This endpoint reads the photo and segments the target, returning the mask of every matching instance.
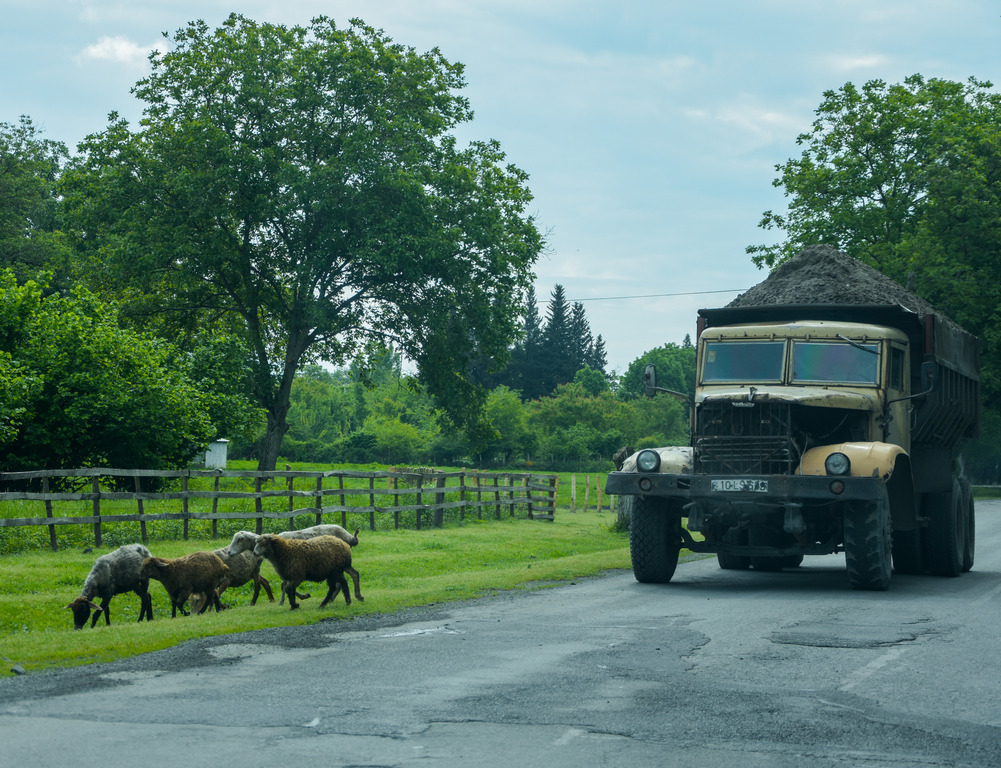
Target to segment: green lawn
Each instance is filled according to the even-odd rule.
[[[28,671],[111,660],[172,646],[189,639],[269,627],[312,623],[322,619],[345,619],[363,614],[390,613],[405,607],[473,598],[511,589],[536,589],[609,570],[630,568],[627,534],[612,531],[615,513],[590,511],[571,514],[568,509],[558,509],[554,523],[521,519],[470,520],[440,529],[361,531],[353,554],[365,601],[346,606],[341,596],[321,611],[319,607],[326,585],[304,584],[315,597],[303,602],[299,611],[267,602],[263,592],[256,606],[251,606],[252,585],[227,590],[222,600],[233,608],[222,612],[171,619],[169,601],[161,584],[151,581],[155,621],[138,623],[139,601],[133,593],[115,597],[111,604],[112,625],[74,631],[67,604],[77,596],[94,560],[121,542],[85,554],[79,545],[54,552],[38,549],[0,556],[0,638],[1,674],[8,675],[15,664]],[[148,546],[154,555],[170,557],[225,545],[225,540],[152,540]],[[266,561],[261,570],[277,594],[280,581]]]

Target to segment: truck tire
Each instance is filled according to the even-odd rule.
[[[924,570],[924,560],[922,536],[921,528],[907,531],[894,531],[892,535],[892,558],[893,570],[897,573],[911,575],[921,574]]]
[[[787,558],[779,556],[750,556],[750,564],[755,570],[767,572],[780,572],[786,564]],[[750,529],[748,536],[749,543],[753,546],[766,546],[779,547],[780,543],[777,536],[771,532],[760,527],[755,526]]]
[[[668,502],[662,499],[635,497],[630,524],[630,550],[634,576],[640,583],[669,583],[676,569],[682,544],[681,529],[681,513],[672,511]]]
[[[891,577],[892,547],[892,531],[888,497],[885,490],[881,500],[872,504],[862,504],[848,508],[844,515],[844,543],[849,581],[851,588],[860,590],[884,591],[888,589]]]
[[[751,558],[747,556],[718,552],[717,557],[718,563],[720,568],[726,570],[746,570],[750,568],[751,562]],[[747,533],[746,529],[730,529],[723,537],[722,541],[725,543],[738,545],[747,544]]]
[[[946,577],[956,577],[962,572],[965,562],[966,532],[966,514],[963,508],[960,484],[954,480],[951,492],[926,494],[925,500],[927,507],[926,516],[930,519],[925,534],[925,558],[929,572],[934,575]]]
[[[975,505],[972,486],[968,479],[964,478],[960,482],[962,494],[962,503],[965,516],[964,557],[962,571],[969,572],[972,568],[974,563],[975,547]]]

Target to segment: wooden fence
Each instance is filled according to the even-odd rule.
[[[257,534],[262,532],[264,519],[287,519],[291,530],[297,515],[314,514],[316,523],[336,521],[347,527],[347,514],[367,513],[369,529],[375,531],[377,516],[392,514],[394,527],[400,527],[400,512],[415,512],[417,529],[423,528],[426,516],[432,526],[442,527],[446,511],[457,510],[460,520],[471,514],[480,519],[486,514],[515,516],[522,509],[530,520],[554,520],[557,478],[553,475],[469,471],[441,472],[431,470],[345,471],[275,471],[181,470],[177,471],[106,469],[101,468],[0,473],[0,502],[45,504],[45,517],[0,517],[0,527],[48,525],[51,550],[57,551],[56,525],[93,525],[95,545],[102,546],[102,523],[139,522],[142,541],[148,542],[147,523],[160,520],[182,520],[184,540],[188,538],[190,520],[211,520],[213,539],[218,536],[218,520],[255,520]],[[51,492],[53,478],[74,479],[74,485],[89,484],[89,492]],[[219,500],[253,501],[254,511],[219,512]],[[136,513],[102,513],[102,501],[135,503]],[[145,502],[178,501],[179,511],[149,513],[144,510]],[[102,477],[107,485],[122,486],[123,482],[107,483],[111,478],[131,478],[134,491],[108,490],[102,486]],[[73,502],[89,503],[90,514],[61,514]],[[264,509],[264,500],[287,498],[287,510]],[[253,484],[254,490],[232,490],[233,481],[223,484],[228,478]],[[5,490],[15,483],[39,490]],[[143,481],[164,491],[143,491]],[[409,496],[414,503],[398,504],[402,496]],[[54,513],[54,502],[60,505],[60,515]]]

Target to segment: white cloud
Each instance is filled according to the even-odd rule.
[[[873,69],[885,66],[888,61],[886,56],[879,54],[871,54],[867,55],[833,55],[825,58],[829,68],[839,72],[851,72],[859,70]]]
[[[138,71],[146,69],[148,57],[151,51],[161,46],[155,45],[142,46],[123,36],[112,37],[106,36],[100,38],[97,43],[85,47],[80,55],[82,59],[107,62],[124,65],[130,69]]]

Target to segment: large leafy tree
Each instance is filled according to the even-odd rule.
[[[17,124],[0,123],[0,264],[13,270],[17,277],[22,280],[34,277],[44,268],[55,271],[65,266],[67,250],[59,229],[59,206],[56,185],[68,154],[65,144],[43,138],[41,132],[28,116],[22,116]]]
[[[827,243],[867,262],[918,293],[982,339],[982,381],[988,405],[1001,393],[1001,288],[1001,97],[990,83],[972,79],[963,83],[914,75],[895,85],[874,79],[859,87],[850,83],[824,94],[811,130],[796,139],[803,153],[776,167],[775,186],[783,189],[789,201],[786,213],[767,211],[759,225],[766,230],[781,230],[784,239],[775,244],[751,246],[747,249],[758,266],[775,266],[810,244]]]
[[[209,414],[218,396],[198,388],[192,380],[190,356],[180,354],[168,342],[120,328],[115,310],[81,287],[64,296],[47,290],[45,285],[31,281],[19,286],[11,269],[0,272],[0,427],[0,466],[7,470],[24,470],[90,467],[176,468],[185,467],[215,434]]]
[[[525,209],[531,198],[525,173],[508,163],[497,142],[474,142],[460,149],[451,130],[473,116],[468,101],[457,92],[464,86],[463,66],[446,60],[437,49],[421,55],[357,20],[343,29],[324,16],[294,28],[258,23],[234,14],[217,30],[195,21],[173,35],[171,51],[151,56],[152,73],[133,89],[146,106],[137,132],[114,114],[107,129],[83,142],[84,157],[67,175],[65,188],[80,244],[96,259],[89,273],[128,295],[134,315],[184,328],[213,320],[242,335],[252,355],[254,399],[267,411],[267,430],[260,447],[259,468],[273,469],[285,431],[293,378],[301,366],[321,359],[336,363],[393,345],[417,364],[422,384],[437,397],[452,422],[474,433],[482,424],[483,390],[468,379],[472,360],[481,355],[504,355],[516,329],[519,304],[542,246],[540,234]]]

